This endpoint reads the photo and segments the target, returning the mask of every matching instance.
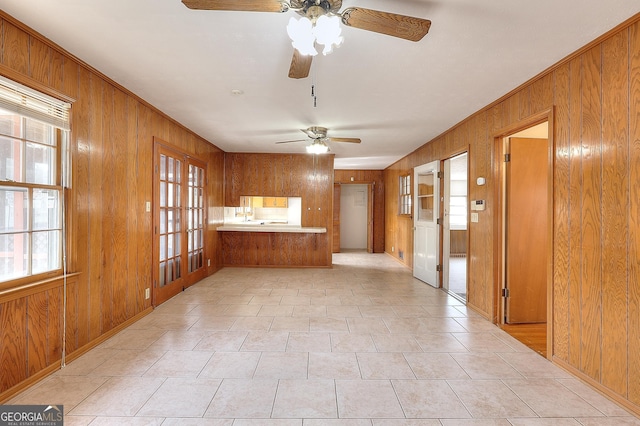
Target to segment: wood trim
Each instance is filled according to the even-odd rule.
[[[3,64],[0,64],[0,75],[45,94],[65,102],[72,103],[76,101],[76,99],[67,95],[24,74],[16,71],[13,69]]]
[[[598,392],[612,401],[622,406],[635,416],[640,417],[640,407],[632,403],[627,399],[621,396],[571,365],[559,358],[552,356],[550,359],[555,365],[561,368],[577,378]]]
[[[13,300],[49,290],[63,285],[64,276],[57,276],[51,278],[10,288],[0,291],[0,304]],[[80,273],[71,273],[66,275],[67,280],[70,280],[71,283],[75,283]]]
[[[554,193],[553,186],[555,150],[554,133],[554,108],[552,107],[522,120],[504,127],[493,133],[493,145],[494,157],[493,178],[495,183],[494,188],[494,200],[496,207],[494,217],[494,262],[493,269],[495,278],[493,296],[493,322],[497,324],[504,324],[504,307],[502,301],[501,290],[504,283],[504,232],[503,228],[505,195],[503,185],[505,177],[503,139],[518,132],[544,122],[548,122],[548,147],[547,194],[548,198],[547,213],[548,220],[547,227],[547,268],[546,272],[547,282],[547,358],[551,359],[553,355],[553,296],[554,246],[553,232],[554,228]]]

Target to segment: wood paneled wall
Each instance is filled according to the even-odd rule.
[[[373,253],[383,253],[385,247],[384,243],[385,235],[384,229],[385,223],[385,197],[384,174],[382,170],[335,170],[334,175],[334,182],[337,184],[369,184],[373,183],[374,187],[373,226]]]
[[[398,249],[412,246],[411,222],[397,215],[398,176],[418,165],[445,158],[468,149],[470,165],[470,182],[484,176],[488,183],[483,186],[471,185],[469,199],[487,199],[487,209],[480,213],[480,223],[471,223],[468,304],[490,319],[494,311],[495,256],[494,243],[497,234],[493,219],[495,214],[494,135],[546,110],[554,110],[553,306],[552,349],[553,360],[640,414],[640,314],[640,16],[637,16],[549,69],[531,81],[470,117],[385,170],[386,206],[386,252],[397,257]],[[411,257],[405,257],[405,263],[411,267]]]
[[[150,308],[150,300],[144,300],[144,290],[151,287],[152,218],[145,208],[145,203],[152,200],[152,144],[155,135],[208,164],[207,196],[209,216],[206,256],[212,259],[209,274],[219,269],[221,260],[216,226],[223,221],[223,152],[186,129],[51,42],[0,11],[0,73],[25,85],[73,99],[71,140],[72,184],[66,191],[68,230],[68,271],[78,274],[67,285],[66,350],[68,357],[73,358],[114,330],[141,315]],[[59,365],[61,356],[63,287],[59,280],[34,289],[0,294],[0,402],[20,387]]]
[[[302,197],[302,227],[325,227],[328,233],[310,235],[306,234],[274,235],[268,237],[260,233],[247,233],[225,232],[222,239],[225,265],[244,266],[331,266],[332,213],[333,209],[333,155],[225,153],[225,206],[240,206],[240,196],[263,196]],[[254,253],[257,247],[267,253]],[[279,249],[282,253],[269,253]]]

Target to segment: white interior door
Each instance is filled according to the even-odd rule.
[[[438,222],[440,201],[439,196],[439,186],[438,182],[439,160],[414,168],[414,247],[413,270],[414,277],[435,287],[439,286],[438,278],[439,228]]]

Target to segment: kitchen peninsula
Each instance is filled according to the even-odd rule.
[[[221,243],[222,265],[245,267],[331,267],[332,261],[331,245],[333,204],[333,155],[226,153],[225,158],[225,197],[224,224],[216,227]]]

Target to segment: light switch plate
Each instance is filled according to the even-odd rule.
[[[479,219],[478,213],[471,213],[471,222],[476,223],[478,223]]]

